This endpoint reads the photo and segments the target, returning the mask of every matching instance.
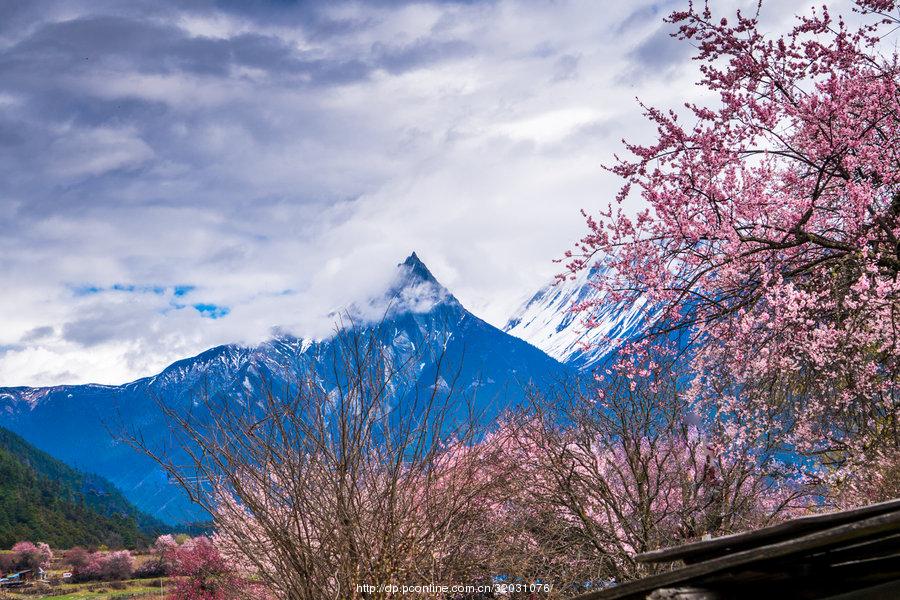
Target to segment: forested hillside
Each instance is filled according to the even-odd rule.
[[[103,478],[76,470],[28,444],[24,439],[0,427],[0,547],[7,548],[21,540],[45,541],[54,547],[69,547],[77,545],[139,546],[145,544],[160,524],[139,511],[110,483]]]

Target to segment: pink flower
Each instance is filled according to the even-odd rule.
[[[801,17],[788,35],[771,37],[759,29],[756,16],[739,13],[730,21],[714,18],[710,4],[673,13],[668,20],[679,27],[679,37],[697,47],[701,85],[719,96],[710,106],[687,105],[688,120],[671,111],[642,106],[646,117],[657,129],[657,139],[649,145],[625,144],[631,155],[608,167],[623,180],[619,195],[595,216],[586,214],[587,233],[567,255],[569,275],[600,262],[607,273],[591,282],[603,293],[596,302],[624,299],[644,302],[656,319],[649,338],[665,346],[673,329],[689,335],[696,381],[691,390],[700,411],[726,411],[728,420],[749,425],[736,430],[750,441],[754,435],[776,435],[792,453],[828,459],[828,466],[809,462],[823,478],[827,471],[853,469],[866,459],[855,453],[899,447],[896,405],[900,373],[900,121],[900,63],[895,55],[880,53],[879,37],[900,25],[895,1],[857,0],[861,23],[855,30],[823,8]],[[780,417],[769,432],[757,431],[751,420],[763,413]],[[644,208],[635,219],[622,205],[626,198],[640,199]],[[723,403],[723,396],[738,388],[747,401]],[[626,363],[620,372],[643,377]],[[591,313],[591,302],[576,308]]]

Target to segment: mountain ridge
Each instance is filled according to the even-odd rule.
[[[227,344],[211,348],[194,356],[173,362],[159,373],[117,386],[88,384],[42,388],[0,388],[0,406],[6,413],[9,427],[46,452],[68,463],[82,465],[110,479],[136,506],[169,523],[203,520],[207,516],[193,507],[151,459],[136,453],[108,432],[129,429],[162,444],[170,440],[168,424],[157,402],[178,408],[190,408],[201,394],[210,393],[242,402],[269,385],[271,389],[288,388],[292,374],[309,373],[329,387],[328,360],[335,353],[334,339],[312,340],[283,334],[254,346]],[[528,386],[547,387],[573,375],[574,371],[527,342],[507,334],[468,311],[432,274],[415,252],[402,263],[386,292],[348,309],[356,327],[372,332],[394,360],[403,361],[414,354],[422,360],[408,382],[410,386],[430,385],[440,377],[440,369],[450,368],[456,373],[462,392],[474,394],[488,417],[524,400]]]
[[[612,302],[590,282],[594,279],[605,275],[603,268],[582,269],[575,277],[545,285],[515,311],[503,328],[505,332],[526,341],[559,361],[587,371],[613,355],[623,342],[639,336],[653,319],[653,314],[649,314],[642,299],[634,303]],[[591,325],[586,324],[587,313],[573,311],[573,307],[584,302],[595,302],[597,307],[590,313]]]

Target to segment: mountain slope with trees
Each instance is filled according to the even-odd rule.
[[[57,460],[27,443],[24,439],[0,427],[0,547],[8,547],[21,540],[45,541],[54,547],[68,547],[79,545],[138,546],[147,543],[154,529],[160,524],[136,509],[111,483],[100,477],[79,471]]]

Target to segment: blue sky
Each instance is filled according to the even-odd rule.
[[[610,161],[622,138],[648,138],[634,98],[669,107],[697,97],[689,48],[670,39],[661,17],[680,3],[570,1],[378,2],[14,0],[0,3],[0,278],[0,385],[42,385],[83,382],[117,383],[157,372],[169,362],[223,342],[258,342],[277,328],[306,336],[327,335],[332,311],[383,286],[397,263],[414,250],[465,305],[494,324],[502,324],[520,301],[549,280],[559,267],[552,262],[583,232],[579,209],[603,207],[617,184],[600,166]],[[776,27],[788,14],[774,2],[765,16]]]

